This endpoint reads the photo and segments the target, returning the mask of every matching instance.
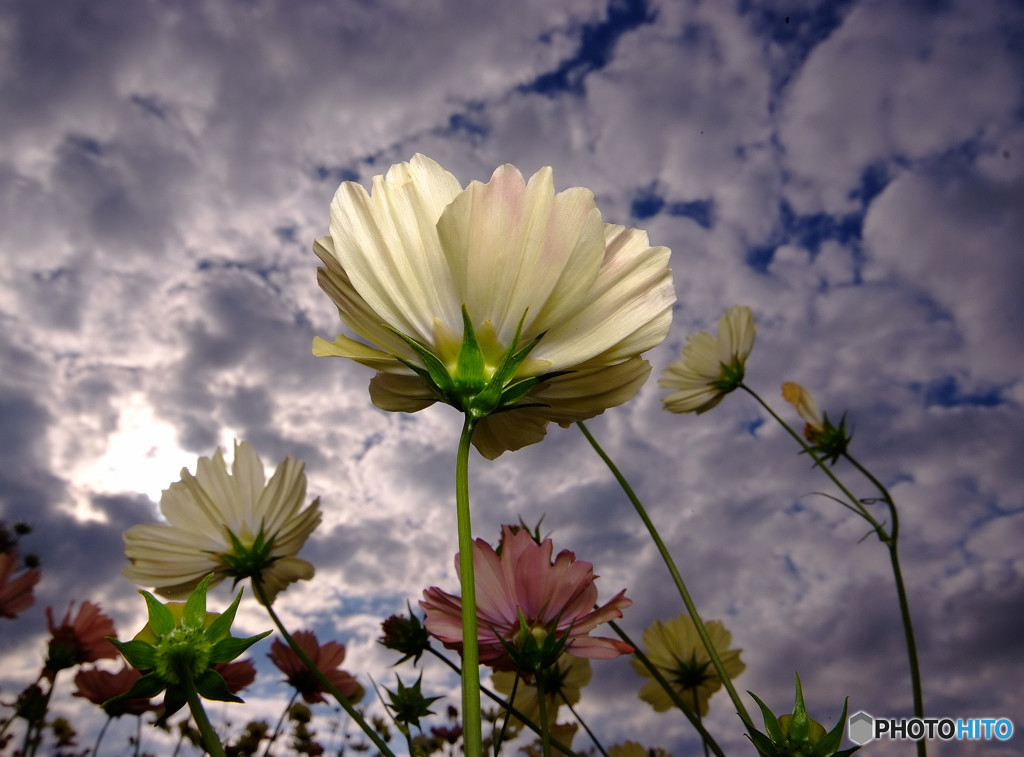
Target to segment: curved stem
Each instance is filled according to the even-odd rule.
[[[681,710],[698,732],[706,746],[711,749],[717,757],[725,757],[724,752],[704,726],[700,718],[695,715],[682,700],[678,693],[659,670],[618,624],[613,621],[608,621],[608,625],[612,628],[621,639],[634,648],[634,654],[647,669],[652,676],[662,687],[677,708]]]
[[[275,742],[278,737],[285,718],[297,698],[299,693],[296,688],[278,719],[273,732],[268,738],[262,757],[268,757],[271,746]]]
[[[470,414],[466,413],[456,459],[456,497],[460,574],[462,593],[463,661],[461,678],[462,683],[463,741],[466,754],[472,757],[482,754],[482,721],[480,691],[479,655],[477,635],[476,593],[473,554],[473,543],[470,512],[468,476],[468,464],[470,444],[476,421]]]
[[[864,505],[836,476],[830,468],[826,466],[824,460],[818,456],[799,434],[794,431],[760,396],[745,384],[740,384],[740,388],[749,394],[778,422],[812,459],[817,467],[832,481],[849,500],[856,512],[870,524],[882,542],[887,544],[892,537],[878,521],[871,514]]]
[[[200,699],[192,675],[191,668],[183,665],[180,671],[188,705],[194,721],[202,737],[205,748],[212,757],[226,757],[223,747],[212,726],[207,716]]]
[[[547,711],[546,694],[543,685],[542,676],[535,676],[535,683],[539,708],[539,712],[541,731],[541,737],[542,753],[543,757],[551,757],[550,725]]]
[[[307,668],[336,700],[345,711],[360,727],[385,757],[395,757],[393,753],[375,730],[368,724],[362,716],[349,701],[312,661],[287,630],[267,599],[261,583],[258,579],[254,578],[252,584],[254,592],[267,611],[278,630],[289,646]]]
[[[506,707],[501,729],[494,741],[494,755],[497,757],[500,750],[501,745],[505,739],[508,727],[511,717],[511,708]],[[513,684],[508,699],[509,703],[514,703],[520,679],[520,671],[516,669],[513,680]]]
[[[848,454],[844,454],[845,458],[878,489],[889,509],[892,522],[891,539],[888,544],[900,609],[910,668],[915,717],[924,719],[923,691],[917,649],[909,605],[898,554],[899,519],[894,500],[886,487],[854,458]],[[917,747],[920,757],[926,757],[926,746],[924,740],[920,740]]]
[[[564,703],[578,722],[586,732],[594,744],[604,757],[609,757],[608,753],[596,736],[572,705],[564,693],[560,691],[559,693]]]
[[[99,733],[93,747],[92,753],[92,757],[97,757],[98,753],[98,749],[111,722],[113,718],[109,714]]]
[[[629,484],[619,470],[590,433],[582,421],[576,423],[596,452],[607,465],[627,496],[652,537],[668,569],[679,592],[701,640],[719,677],[726,689],[745,727],[751,732],[756,730],[709,636],[702,620],[671,555],[646,511]]]

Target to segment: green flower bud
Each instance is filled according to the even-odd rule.
[[[749,736],[762,757],[848,757],[861,747],[856,746],[846,750],[838,751],[846,721],[848,700],[844,704],[842,712],[832,731],[827,732],[821,724],[809,718],[804,703],[800,680],[797,674],[794,712],[777,718],[763,701],[748,691],[761,709],[767,734],[754,730]]]

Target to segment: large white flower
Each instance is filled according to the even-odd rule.
[[[465,410],[482,385],[474,385],[474,370],[484,383],[500,372],[507,354],[533,346],[502,385],[505,390],[517,384],[477,425],[472,441],[487,458],[542,440],[549,420],[566,426],[631,399],[649,375],[650,365],[638,355],[662,342],[668,331],[675,299],[665,246],[650,248],[646,232],[604,223],[590,190],[574,188],[555,194],[551,168],[543,168],[527,182],[513,165],[500,166],[488,183],[472,182],[464,191],[456,179],[433,160],[418,154],[374,179],[371,193],[351,181],[341,184],[331,205],[330,236],[318,240],[313,248],[324,264],[317,273],[320,285],[337,305],[341,319],[363,342],[341,334],[332,343],[316,337],[313,354],[349,357],[378,371],[370,385],[371,400],[383,410],[415,412],[441,400]],[[458,384],[452,392],[439,392],[431,377],[440,365]],[[467,335],[479,346],[480,367],[463,358]]]
[[[755,323],[750,307],[736,306],[725,312],[719,320],[717,338],[704,331],[689,337],[681,353],[681,359],[670,364],[659,381],[659,386],[675,390],[662,400],[666,410],[678,413],[695,412],[699,414],[714,408],[724,396],[740,386],[744,378],[745,362],[753,347],[756,331]]]
[[[260,458],[248,443],[235,443],[231,474],[218,447],[212,458],[199,458],[194,477],[183,467],[180,479],[163,492],[159,508],[169,523],[136,525],[124,532],[125,552],[132,564],[123,569],[124,576],[141,585],[153,587],[165,597],[187,596],[206,575],[215,573],[215,583],[226,577],[242,578],[258,576],[269,600],[293,581],[311,578],[315,570],[310,563],[295,556],[321,520],[318,498],[302,511],[307,489],[303,463],[287,455],[267,483]]]

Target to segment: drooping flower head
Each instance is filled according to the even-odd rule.
[[[304,630],[293,633],[293,637],[298,645],[314,664],[337,689],[344,696],[353,702],[358,702],[364,695],[364,689],[353,676],[339,667],[345,658],[345,648],[343,644],[333,641],[320,645],[314,632]],[[279,639],[275,639],[268,657],[286,675],[286,682],[302,695],[305,701],[309,704],[327,702],[322,693],[328,691],[288,645]]]
[[[685,613],[666,622],[656,621],[644,632],[643,643],[647,657],[671,685],[686,708],[703,716],[707,715],[710,696],[721,687],[722,683],[698,634],[692,618]],[[706,622],[705,628],[730,679],[738,675],[747,667],[740,659],[741,649],[729,649],[731,634],[719,620]],[[639,697],[653,706],[656,711],[665,712],[676,705],[643,663],[637,658],[630,661],[639,674],[652,679],[641,688]]]
[[[287,455],[267,483],[260,458],[249,444],[236,442],[231,474],[219,448],[211,458],[199,458],[195,477],[183,468],[180,481],[172,484],[161,496],[160,509],[168,523],[135,525],[124,532],[125,552],[132,564],[122,569],[125,576],[139,584],[153,587],[165,597],[182,597],[192,591],[207,574],[214,574],[213,585],[228,576],[237,579],[257,576],[270,601],[292,581],[311,578],[315,569],[310,563],[295,556],[321,520],[318,498],[302,510],[307,488],[303,463]]]
[[[846,429],[846,414],[843,415],[838,426],[832,423],[827,414],[822,415],[816,402],[810,392],[800,385],[792,382],[782,383],[782,395],[785,400],[794,406],[798,414],[805,422],[803,434],[814,452],[828,460],[834,466],[839,458],[846,453],[852,438],[852,433]]]
[[[525,656],[553,651],[556,659],[562,651],[577,658],[608,659],[633,652],[632,647],[620,641],[588,635],[600,624],[622,616],[622,610],[632,604],[623,590],[601,608],[594,610],[598,597],[592,563],[576,560],[574,553],[564,550],[552,561],[553,545],[549,538],[538,544],[527,530],[502,526],[500,553],[480,538],[473,545],[477,604],[479,660],[497,670],[524,670],[524,661],[514,659],[513,654]],[[419,603],[426,613],[424,624],[429,632],[451,649],[462,650],[462,599],[431,586]]]
[[[17,552],[11,551],[6,552],[0,551],[0,617],[12,619],[32,605],[35,601],[34,588],[41,578],[41,571],[37,568],[23,570],[20,575],[14,576],[20,565],[21,561]]]
[[[719,320],[717,338],[705,331],[689,337],[682,351],[680,360],[669,364],[659,382],[659,386],[675,390],[662,400],[666,410],[677,413],[695,412],[701,414],[715,407],[726,395],[740,386],[745,375],[745,362],[753,347],[756,328],[750,307],[737,306],[725,311]]]
[[[98,605],[89,601],[84,601],[72,621],[73,604],[68,610],[59,625],[54,622],[52,608],[48,607],[46,611],[47,622],[51,636],[48,646],[47,657],[43,673],[51,682],[59,670],[70,668],[76,665],[107,658],[117,658],[117,650],[107,637],[117,636],[112,619],[103,613]]]
[[[440,400],[481,419],[472,441],[486,458],[540,441],[550,420],[566,426],[629,400],[646,380],[651,366],[638,355],[660,343],[668,333],[674,296],[666,247],[649,247],[647,232],[604,223],[590,190],[574,188],[555,194],[551,168],[543,168],[527,182],[513,165],[500,166],[488,183],[472,182],[464,191],[455,177],[431,159],[418,155],[373,179],[372,193],[352,181],[341,184],[331,205],[330,235],[317,241],[313,248],[324,264],[317,273],[320,285],[336,304],[342,320],[363,342],[340,334],[333,343],[316,338],[313,354],[348,357],[378,371],[370,385],[371,400],[384,411],[416,412]]]

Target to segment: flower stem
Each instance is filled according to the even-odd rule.
[[[596,736],[569,701],[564,692],[560,691],[559,693],[564,703],[577,721],[584,729],[596,747],[604,757],[609,757],[608,753]]]
[[[889,550],[900,609],[910,667],[915,717],[924,719],[923,694],[914,632],[898,554],[899,519],[894,501],[885,486],[855,459],[846,452],[842,455],[877,488],[889,509],[892,524],[888,531],[866,508],[863,502],[850,491],[814,452],[810,446],[755,392],[742,383],[740,387],[753,397],[795,440],[814,461],[816,466],[835,484],[851,503],[852,509],[871,525],[879,539]],[[919,757],[926,757],[927,749],[924,739],[917,741],[917,750]]]
[[[543,757],[551,757],[550,726],[546,701],[546,693],[544,689],[542,677],[538,675],[535,680],[535,685],[537,689],[537,698],[538,702],[541,731],[541,737],[542,753]]]
[[[726,689],[745,727],[751,732],[756,730],[709,636],[695,605],[671,555],[642,504],[625,478],[614,463],[590,433],[582,421],[578,421],[577,425],[597,453],[606,464],[624,491],[652,537],[671,575],[704,646],[719,677]]]
[[[98,735],[91,753],[92,757],[97,757],[99,747],[108,728],[113,718],[109,714]]]
[[[908,655],[911,678],[915,717],[919,719],[924,719],[923,691],[916,644],[907,595],[900,565],[898,551],[899,522],[898,515],[894,500],[886,487],[854,458],[848,454],[844,454],[845,458],[877,488],[889,509],[891,519],[890,540],[887,544],[889,551],[897,592]],[[922,739],[917,742],[917,750],[920,757],[926,757],[926,742]]]
[[[225,751],[208,718],[197,691],[190,667],[183,665],[178,673],[182,676],[182,684],[185,692],[188,705],[194,721],[202,737],[205,748],[212,757],[226,757]]]
[[[463,645],[462,685],[463,741],[466,754],[470,757],[477,757],[482,754],[482,718],[481,709],[475,580],[473,556],[473,543],[470,512],[468,474],[469,449],[476,420],[470,413],[466,413],[457,453],[456,470],[456,498],[462,606]]]
[[[393,753],[375,730],[368,724],[360,713],[314,663],[286,629],[267,598],[260,581],[254,576],[252,583],[254,591],[261,604],[265,607],[272,620],[286,642],[306,667],[317,679],[334,697],[339,704],[346,712],[360,727],[385,757],[394,757]]]

